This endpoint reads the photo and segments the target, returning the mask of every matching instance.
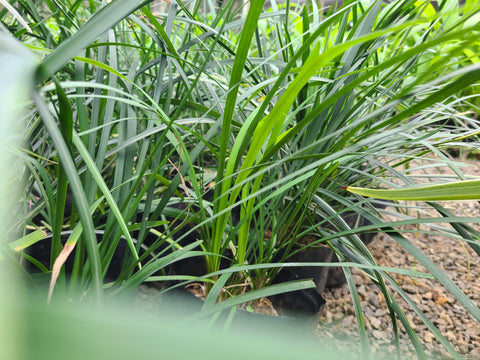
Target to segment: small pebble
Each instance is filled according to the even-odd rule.
[[[433,341],[434,337],[434,335],[430,332],[426,332],[424,336],[424,341],[428,343],[431,343]]]
[[[375,338],[380,340],[381,339],[385,338],[386,334],[383,331],[375,330],[372,333],[372,334]]]
[[[445,334],[446,339],[450,341],[451,342],[455,341],[456,340],[456,336],[454,332],[450,331],[447,331]]]
[[[379,307],[379,303],[377,295],[375,293],[371,293],[369,296],[369,303],[375,307]]]
[[[423,299],[429,300],[433,298],[433,295],[431,291],[428,291],[422,294]]]
[[[382,322],[379,318],[373,317],[374,318],[370,318],[370,322],[375,329],[381,329],[381,326]]]

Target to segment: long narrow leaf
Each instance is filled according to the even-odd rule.
[[[116,202],[106,184],[101,174],[95,165],[91,157],[80,138],[75,131],[73,134],[73,142],[82,156],[83,160],[87,166],[92,175],[94,179],[98,185],[116,218],[126,240],[134,257],[134,259],[138,261],[139,257],[132,239],[127,226],[124,220]]]
[[[139,7],[145,1],[141,0],[130,0],[126,2],[121,0],[116,0],[103,7],[95,14],[72,36],[68,40],[64,42],[52,53],[43,61],[36,74],[36,83],[40,84],[49,76],[50,76],[60,69],[63,65],[81,50],[90,44],[102,34]]]
[[[94,230],[93,222],[89,212],[89,207],[78,173],[67,146],[58,128],[58,126],[42,98],[34,91],[31,96],[41,115],[44,123],[57,149],[58,153],[63,165],[64,170],[68,178],[72,192],[84,230],[84,236],[89,256],[89,261],[91,268],[94,293],[98,303],[100,303],[102,296],[101,265],[100,258],[97,246],[97,239]]]
[[[455,201],[460,200],[480,200],[480,180],[472,180],[470,181],[465,181],[414,187],[416,188],[393,189],[389,190],[385,189],[373,189],[354,187],[349,186],[344,189],[356,194],[382,199],[391,200],[431,201],[444,201],[451,200]]]

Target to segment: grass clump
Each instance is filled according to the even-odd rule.
[[[15,220],[5,232],[21,248],[48,243],[48,263],[42,264],[21,251],[22,261],[34,262],[51,280],[52,272],[59,276],[50,295],[83,293],[102,303],[102,298],[132,291],[142,283],[153,280],[189,282],[201,279],[207,282],[210,294],[205,303],[213,309],[223,287],[247,283],[252,292],[229,290],[235,297],[216,305],[222,309],[259,297],[313,286],[309,281],[267,287],[283,263],[306,247],[326,245],[334,251],[352,291],[364,354],[368,354],[368,342],[360,304],[350,270],[357,267],[375,281],[385,296],[397,339],[397,319],[404,325],[420,358],[426,355],[386,282],[403,297],[407,297],[377,265],[359,235],[380,227],[406,248],[480,321],[480,310],[436,266],[383,219],[375,202],[346,192],[342,186],[387,185],[402,188],[422,181],[401,171],[413,159],[436,155],[440,164],[452,168],[460,179],[466,178],[442,151],[465,138],[475,139],[478,102],[476,95],[480,71],[477,54],[479,46],[478,5],[468,1],[462,9],[453,1],[439,1],[437,10],[430,2],[404,1],[346,1],[340,8],[319,9],[314,1],[307,6],[285,3],[254,1],[239,9],[235,1],[228,1],[217,11],[211,2],[172,2],[159,14],[143,1],[113,1],[105,5],[95,1],[44,2],[40,7],[28,1],[17,2],[16,12],[1,9],[4,40],[14,38],[36,56],[35,73],[30,76],[30,97],[20,131],[22,139],[15,153],[25,164],[11,177],[21,184],[15,205]],[[193,258],[206,264],[201,274],[170,274],[170,264]],[[457,353],[434,326],[415,308],[432,332],[454,357]],[[369,225],[357,229],[343,220],[351,212],[368,220]],[[66,254],[72,261],[69,277],[53,267]],[[439,207],[441,221],[460,222],[454,215]],[[457,232],[475,234],[463,219]],[[110,266],[120,267],[112,280]]]

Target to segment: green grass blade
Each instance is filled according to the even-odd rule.
[[[346,190],[356,194],[376,198],[390,200],[428,201],[446,201],[450,200],[454,201],[461,200],[480,200],[480,180],[471,180],[469,181],[463,181],[423,186],[419,186],[414,188],[396,189],[387,190],[381,189],[373,189],[354,187],[348,186],[344,188]]]
[[[123,19],[129,14],[138,8],[145,1],[141,0],[131,0],[127,2],[120,0],[116,0],[99,9],[74,35],[70,37],[64,42],[52,53],[45,58],[38,70],[36,75],[35,82],[40,85],[47,77],[52,75],[60,69],[69,60],[83,49],[89,45],[102,34]]]
[[[94,162],[77,133],[75,131],[73,134],[73,142],[77,149],[81,155],[83,160],[87,166],[93,178],[99,187],[103,194],[111,209],[114,214],[117,221],[125,237],[134,258],[134,259],[138,261],[139,257],[125,221],[122,216],[117,204],[97,167],[96,167]]]
[[[57,124],[44,101],[37,92],[33,92],[31,96],[41,115],[43,122],[53,141],[57,149],[58,154],[70,184],[75,202],[84,231],[84,237],[89,257],[89,262],[91,267],[93,294],[99,304],[102,298],[101,263],[97,245],[97,238],[95,234],[93,222],[89,210],[89,206],[82,185],[80,178],[67,146],[61,134]]]
[[[354,306],[355,314],[357,321],[358,330],[360,337],[360,342],[362,355],[362,359],[366,360],[370,358],[369,354],[370,354],[368,341],[363,313],[356,285],[353,278],[350,268],[343,268]]]
[[[226,101],[221,132],[221,142],[219,152],[217,179],[217,183],[223,181],[221,186],[215,188],[215,198],[220,199],[219,202],[214,204],[216,211],[226,208],[228,199],[226,196],[220,198],[220,195],[228,193],[231,181],[229,174],[224,174],[225,162],[231,129],[230,130],[236,104],[236,100],[250,45],[255,32],[259,16],[263,9],[264,0],[258,0],[251,4],[240,39],[230,79],[228,96]],[[209,249],[215,253],[219,253],[223,235],[227,220],[227,213],[216,221],[213,243]],[[219,266],[219,258],[208,258],[207,265],[211,271],[217,270]]]
[[[9,244],[10,248],[14,250],[15,251],[21,251],[38,242],[45,238],[47,234],[46,233],[45,231],[38,229],[10,243]]]
[[[209,316],[214,314],[239,305],[262,298],[279,294],[292,291],[303,290],[316,287],[312,280],[299,280],[295,281],[272,285],[264,288],[255,290],[227,299],[208,308],[193,317],[195,320],[203,317]]]

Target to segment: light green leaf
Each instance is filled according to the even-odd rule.
[[[432,201],[467,200],[480,200],[480,180],[471,180],[469,181],[463,181],[441,184],[422,186],[413,188],[397,189],[373,189],[357,187],[346,187],[345,189],[350,192],[360,195],[376,198],[390,200]]]
[[[80,50],[88,46],[103,33],[112,27],[141,5],[143,0],[134,0],[126,1],[116,0],[101,8],[72,36],[66,41],[61,44],[55,51],[45,58],[37,72],[36,77],[36,83],[40,83],[57,71],[70,59],[74,56],[78,54]]]
[[[37,230],[26,235],[10,243],[9,242],[10,249],[11,248],[16,251],[21,251],[36,243],[46,237],[46,232],[40,229]]]

